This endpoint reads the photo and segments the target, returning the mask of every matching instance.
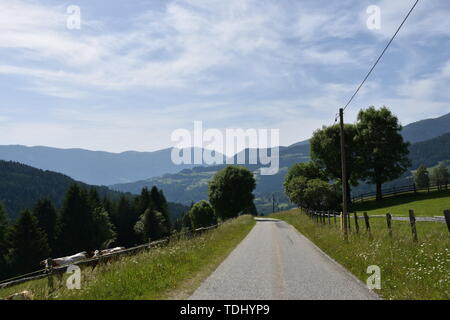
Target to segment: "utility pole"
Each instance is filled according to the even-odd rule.
[[[273,213],[275,213],[275,197],[273,193],[272,195],[272,201]]]
[[[341,151],[341,155],[342,177],[342,182],[343,204],[342,221],[344,236],[346,240],[348,236],[347,223],[348,208],[347,207],[348,202],[347,195],[347,180],[346,163],[345,148],[344,125],[343,112],[343,108],[339,108],[340,122],[340,133]]]

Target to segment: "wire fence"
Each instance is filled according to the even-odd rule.
[[[182,232],[178,232],[168,237],[163,239],[124,249],[120,251],[96,257],[85,259],[66,265],[59,267],[53,267],[50,265],[46,268],[0,281],[0,289],[10,287],[30,281],[47,278],[65,273],[70,265],[83,266],[91,266],[95,268],[99,263],[105,263],[120,256],[133,255],[143,251],[151,249],[168,244],[171,241],[185,237],[192,237],[200,235],[207,231],[217,228],[220,224],[218,224],[211,226]]]

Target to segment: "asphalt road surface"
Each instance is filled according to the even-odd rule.
[[[278,220],[268,219],[258,219],[257,223],[250,233],[192,295],[189,299],[196,300],[262,300],[266,299],[283,300],[300,300],[337,299],[341,300],[352,299],[359,300],[378,299],[378,296],[371,291],[341,266],[328,257],[324,253],[287,223]]]

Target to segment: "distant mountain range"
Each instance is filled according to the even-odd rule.
[[[0,146],[0,159],[7,161],[15,161],[32,166],[39,169],[56,171],[67,175],[76,180],[95,185],[109,185],[129,182],[160,175],[167,173],[175,173],[183,169],[196,167],[197,165],[184,164],[176,165],[171,160],[171,155],[172,149],[166,149],[153,152],[137,152],[131,151],[120,153],[113,153],[97,151],[91,151],[80,149],[61,149],[37,146],[35,147],[29,147],[18,145],[11,145],[7,146]],[[193,154],[195,148],[191,148],[191,159]]]
[[[221,165],[198,167],[198,165],[174,165],[171,160],[171,148],[153,152],[126,152],[118,154],[77,149],[60,149],[44,147],[0,146],[0,159],[17,161],[38,168],[60,172],[69,176],[76,180],[95,185],[110,185],[112,189],[123,192],[139,193],[144,186],[151,186],[155,185],[163,190],[169,201],[185,204],[207,198],[207,184],[213,174],[226,165]],[[432,167],[440,161],[450,160],[449,152],[450,146],[446,133],[450,133],[450,113],[439,118],[420,121],[404,126],[402,133],[405,140],[413,143],[410,150],[414,169],[422,163]],[[258,174],[261,164],[253,165],[244,165],[254,172],[257,180],[256,197],[257,206],[264,211],[272,210],[272,193],[277,194],[277,201],[282,202],[286,199],[282,192],[282,185],[287,169],[295,163],[309,161],[309,140],[305,140],[286,147],[280,147],[280,171],[274,176],[265,176]],[[357,191],[370,189],[371,185],[363,185],[353,190]],[[245,153],[248,160],[249,148],[240,153]],[[191,149],[192,155],[195,149]]]
[[[139,152],[131,151],[120,153],[113,153],[98,151],[92,151],[80,149],[61,149],[41,146],[29,147],[18,145],[0,146],[0,160],[15,161],[41,169],[59,172],[69,176],[76,180],[95,185],[112,185],[137,181],[159,176],[169,173],[177,173],[184,169],[191,169],[199,165],[188,164],[176,165],[171,160],[171,148],[150,152]],[[404,139],[412,143],[427,140],[441,135],[450,131],[450,113],[439,118],[419,121],[405,126],[403,130]],[[309,139],[294,144],[288,147],[281,147],[281,149],[287,149],[299,147],[303,149],[300,156],[304,160],[305,152],[309,154]],[[194,148],[190,148],[193,156]]]
[[[175,174],[166,174],[162,176],[143,180],[132,183],[113,185],[111,189],[127,192],[136,193],[140,191],[142,187],[154,185],[164,190],[167,197],[172,201],[186,204],[207,198],[207,185],[212,176],[226,165],[219,166],[201,167],[183,170]],[[405,126],[402,132],[405,140],[411,142],[410,155],[413,164],[412,169],[416,169],[422,163],[431,167],[442,161],[450,160],[450,133],[441,136],[443,121],[447,123],[447,132],[450,132],[450,114],[436,119],[437,123],[433,137],[433,120],[420,121]],[[264,214],[272,211],[272,194],[276,194],[276,201],[287,205],[287,200],[283,193],[283,181],[289,167],[298,162],[305,162],[310,160],[309,154],[310,150],[309,141],[305,140],[287,147],[280,147],[280,170],[276,175],[268,176],[260,175],[259,171],[260,165],[244,165],[253,171],[257,180],[257,186],[255,192],[257,209]],[[427,136],[432,136],[432,139],[415,143],[417,132],[423,129],[427,131]],[[372,185],[363,184],[353,189],[354,193],[372,191]],[[394,184],[401,184],[410,183],[409,172],[403,178],[392,182]],[[243,151],[248,159],[249,149]]]
[[[402,131],[402,134],[405,140],[414,143],[423,141],[431,139],[442,135],[446,133],[450,132],[450,113],[443,116],[437,118],[418,121],[405,126]]]

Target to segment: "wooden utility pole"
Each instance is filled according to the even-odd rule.
[[[339,108],[340,122],[340,132],[341,152],[341,156],[342,178],[342,182],[343,204],[343,210],[342,214],[343,224],[343,229],[345,240],[348,236],[347,220],[348,212],[347,203],[348,205],[347,192],[347,180],[346,163],[345,148],[344,125],[343,112],[343,108]]]
[[[272,203],[273,213],[275,213],[275,197],[273,193],[272,195]]]

